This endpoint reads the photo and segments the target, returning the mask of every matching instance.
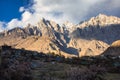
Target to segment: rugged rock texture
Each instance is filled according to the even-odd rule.
[[[97,16],[92,18],[88,21],[85,21],[77,25],[75,25],[69,22],[66,22],[61,26],[53,21],[45,20],[44,18],[42,19],[35,25],[28,24],[26,27],[22,28],[20,28],[18,27],[11,30],[5,31],[1,33],[0,34],[0,45],[7,44],[12,46],[16,48],[23,48],[29,50],[37,51],[46,53],[53,52],[57,54],[64,55],[67,57],[76,56],[93,56],[101,54],[102,52],[106,50],[109,46],[108,44],[111,44],[113,41],[118,40],[120,39],[120,18],[119,18],[112,16],[108,16],[101,14]]]
[[[108,46],[109,48],[109,45],[101,41],[95,40],[91,40],[77,39],[72,39],[68,45],[69,46],[74,48],[78,50],[79,56],[94,56],[99,55],[104,51],[105,51]]]
[[[18,27],[11,30],[5,31],[0,34],[1,35],[0,40],[0,45],[5,45],[3,44],[12,45],[10,46],[17,48],[21,48],[19,49],[23,48],[27,50],[37,51],[40,52],[49,53],[53,53],[61,55],[64,55],[66,57],[70,57],[77,56],[75,55],[69,51],[71,49],[67,49],[67,46],[66,46],[68,42],[69,38],[66,36],[68,35],[66,31],[65,32],[64,28],[59,26],[59,25],[52,21],[44,20],[46,19],[41,19],[39,23],[34,26],[33,26],[30,24],[29,24],[24,28],[20,28]]]
[[[85,21],[78,25],[79,27],[83,28],[91,26],[98,27],[96,26],[105,27],[108,25],[108,26],[114,24],[120,24],[120,18],[113,16],[109,16],[102,14],[97,15],[99,16],[93,17],[88,21]]]
[[[93,39],[100,40],[109,44],[110,44],[115,41],[119,39],[120,39],[120,34],[119,36],[120,32],[120,18],[119,18],[112,16],[108,16],[101,14],[97,15],[99,16],[93,17],[88,21],[86,21],[81,24],[77,25],[76,31],[75,29],[71,34],[71,37],[74,38],[80,38],[89,40]]]

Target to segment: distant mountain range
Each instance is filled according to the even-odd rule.
[[[93,16],[90,20],[81,22],[81,23],[76,25],[69,22],[66,22],[62,25],[60,25],[56,23],[53,21],[47,20],[43,18],[35,25],[28,24],[27,26],[23,28],[17,27],[13,29],[6,31],[1,32],[0,35],[0,45],[2,45],[6,44],[16,48],[21,48],[23,49],[41,52],[48,53],[53,53],[61,55],[64,55],[65,57],[80,56],[92,56],[99,55],[105,51],[109,46],[111,43],[115,41],[120,39],[120,18],[113,16],[107,16],[103,14],[99,14],[98,16],[94,17]]]

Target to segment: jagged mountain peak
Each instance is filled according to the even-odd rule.
[[[106,15],[101,13],[99,14],[95,17],[100,17],[98,18],[103,17],[109,17]]]
[[[120,18],[113,16],[109,16],[102,14],[97,15],[99,16],[93,17],[89,20],[84,22],[81,24],[77,25],[77,28],[71,33],[71,37],[74,38],[80,39],[78,38],[80,38],[89,40],[94,39],[100,40],[109,44],[113,43],[112,42],[117,40],[120,39],[120,36],[118,35],[120,32]]]
[[[104,21],[104,22],[109,24],[110,23],[114,23],[112,24],[116,23],[120,23],[120,18],[114,16],[110,16],[103,14],[100,14],[94,18],[100,21]]]
[[[116,24],[114,25],[120,24],[120,18],[113,16],[108,16],[104,14],[100,14],[95,17],[90,18],[88,21],[84,21],[83,23],[78,25],[78,27],[82,28],[92,26],[98,26],[102,27],[112,25]]]
[[[95,17],[104,18],[118,18],[118,17],[110,15],[108,15],[100,13],[101,14],[99,14]]]
[[[20,27],[15,27],[17,28],[14,28],[10,30],[4,32],[5,34],[5,36],[10,35],[20,35],[18,36],[22,35],[26,34],[25,33],[24,29]]]
[[[46,18],[44,18],[40,19],[40,20],[36,25],[36,27],[41,28],[50,28],[56,30],[56,31],[60,29],[60,25],[58,24],[54,21],[45,19]]]
[[[0,44],[7,43],[11,45],[12,44],[15,46],[19,44],[17,43],[23,44],[23,46],[18,48],[21,48],[25,46],[28,46],[28,43],[33,45],[32,47],[31,45],[30,51],[31,49],[38,51],[35,48],[33,49],[33,46],[37,46],[39,46],[38,47],[39,51],[44,51],[48,51],[48,48],[53,48],[54,50],[54,46],[58,49],[65,53],[76,54],[80,53],[80,55],[83,54],[82,56],[86,55],[88,53],[88,56],[90,51],[91,54],[100,54],[102,50],[103,51],[109,46],[106,43],[107,43],[110,44],[114,41],[120,39],[119,32],[120,34],[120,25],[116,25],[116,24],[120,24],[120,18],[118,18],[113,16],[109,16],[102,14],[97,15],[99,16],[93,17],[87,21],[85,21],[78,25],[73,24],[73,23],[66,21],[62,26],[51,20],[48,20],[44,18],[41,18],[36,25],[33,25],[29,24],[25,27],[21,28],[18,28],[18,27],[11,30],[6,31],[0,34],[0,40],[1,40]],[[47,39],[53,39],[54,41],[50,40],[47,45],[43,45],[47,42],[43,42],[45,43],[43,44],[42,43],[45,39],[43,38],[46,37]],[[35,38],[30,36],[36,36],[41,38],[33,39]],[[7,37],[3,35],[7,33]],[[52,43],[54,45],[48,44],[52,42]],[[104,26],[110,26],[108,27],[102,27]],[[42,45],[40,46],[37,45],[39,45],[42,44]],[[29,36],[30,38],[30,39],[28,38]],[[25,47],[26,49],[28,48],[26,47]],[[115,25],[110,25],[113,24]],[[79,51],[84,51],[82,52]],[[24,44],[23,42],[24,40]],[[102,40],[103,42],[101,42]],[[44,50],[43,49],[44,46]],[[85,52],[86,54],[84,54]],[[9,40],[10,39],[12,40]],[[40,40],[37,40],[38,39]],[[94,41],[91,41],[92,40]],[[50,46],[52,47],[49,47]],[[94,52],[96,53],[93,53]]]
[[[63,25],[67,27],[71,27],[75,25],[74,24],[68,21],[64,22]]]
[[[68,21],[67,21],[63,23],[62,27],[63,27],[71,33],[73,31],[78,27],[74,24]]]

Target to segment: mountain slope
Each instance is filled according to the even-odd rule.
[[[70,47],[76,48],[78,50],[79,56],[94,56],[99,55],[104,51],[108,48],[106,47],[109,47],[109,45],[101,41],[95,40],[91,40],[77,39],[72,39],[68,45]]]
[[[81,24],[77,25],[76,31],[75,29],[71,34],[71,37],[74,38],[80,38],[90,40],[94,39],[99,40],[100,40],[109,44],[113,43],[112,42],[117,40],[120,39],[120,34],[119,36],[120,32],[120,18],[119,18],[112,16],[108,16],[101,14],[95,17],[93,17],[88,21],[86,21]]]
[[[118,41],[113,42],[110,47],[109,47],[102,53],[105,55],[120,56],[120,40],[116,40]]]
[[[112,16],[108,16],[101,14],[97,16],[90,19],[90,20],[80,23],[82,24],[75,25],[69,22],[64,23],[62,26],[61,26],[53,21],[42,19],[35,25],[28,24],[27,26],[23,28],[19,28],[19,27],[0,33],[0,45],[6,44],[16,48],[23,48],[29,50],[37,51],[47,53],[51,52],[49,53],[61,54],[67,57],[76,56],[92,56],[99,55],[106,50],[109,46],[108,44],[111,44],[113,41],[118,40],[120,39],[120,18],[119,18]]]
[[[68,49],[66,45],[67,45],[68,40],[69,40],[67,36],[69,34],[66,34],[64,29],[54,22],[53,21],[49,21],[44,19],[41,19],[39,23],[34,26],[33,26],[29,24],[24,28],[20,28],[18,27],[1,33],[0,41],[0,45],[5,45],[3,44],[12,45],[10,46],[17,48],[21,48],[19,49],[23,48],[27,50],[37,51],[40,52],[49,53],[53,53],[61,55],[65,55],[63,56],[68,57],[77,56],[73,54],[75,53],[72,53],[68,50],[66,49]]]

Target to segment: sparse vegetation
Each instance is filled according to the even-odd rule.
[[[53,53],[45,54],[32,51],[28,51],[23,49],[14,49],[13,48],[6,50],[8,49],[1,50],[0,54],[2,59],[0,67],[0,79],[2,80],[109,80],[109,79],[114,80],[115,78],[109,76],[112,76],[112,74],[117,74],[117,79],[119,80],[120,78],[118,75],[119,75],[120,71],[119,72],[120,64],[120,59],[119,57],[109,56],[105,56],[87,57],[89,56],[78,58],[80,57],[68,58],[64,58],[63,56],[57,55]],[[108,77],[108,79],[107,78],[105,77]]]
[[[94,65],[87,68],[87,67],[78,68],[80,67],[71,68],[67,73],[67,75],[68,79],[66,80],[104,80],[104,78],[105,70],[102,68],[98,67]]]

